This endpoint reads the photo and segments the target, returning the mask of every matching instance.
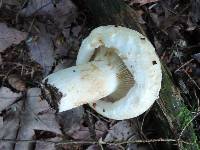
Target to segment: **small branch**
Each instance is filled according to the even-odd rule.
[[[192,122],[192,121],[200,115],[200,112],[197,112],[195,116],[185,125],[179,136],[178,140],[180,141],[181,138],[184,132],[187,128]]]
[[[100,141],[71,141],[73,140],[65,141],[67,140],[61,141],[59,141],[55,142],[57,141],[45,140],[25,140],[9,139],[0,139],[0,142],[6,142],[15,143],[19,142],[32,143],[37,143],[35,142],[42,143],[51,143],[57,145],[75,144],[97,144],[106,145],[104,144],[114,145],[131,144],[153,143],[160,142],[174,142],[178,143],[176,142],[192,145],[194,144],[186,141],[173,139],[165,139],[159,138],[161,139],[156,139],[140,140],[125,141],[117,142],[107,142],[99,140]]]
[[[198,89],[199,91],[200,89],[200,88],[196,82],[194,80],[188,73],[184,68],[183,70],[188,77]]]
[[[182,65],[177,69],[174,71],[177,72],[178,71],[192,62],[194,59],[191,59]]]

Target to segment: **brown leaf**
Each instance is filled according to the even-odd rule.
[[[22,115],[21,116],[21,125],[19,130],[18,133],[17,139],[20,140],[31,140],[33,139],[35,134],[35,130],[37,130],[48,131],[56,134],[57,135],[61,135],[60,127],[57,122],[55,118],[55,112],[51,111],[48,104],[45,100],[41,100],[40,96],[41,92],[39,88],[31,88],[33,89],[29,89],[27,93],[27,99],[25,103],[25,109]],[[18,143],[15,145],[15,149],[18,150],[24,150],[29,149],[32,144],[30,143]]]
[[[135,127],[128,121],[121,121],[117,123],[113,126],[111,128],[106,136],[104,140],[106,142],[121,141],[125,141],[129,139],[129,138],[135,134],[137,134]]]
[[[54,143],[45,142],[45,139],[44,142],[37,142],[34,150],[57,150]],[[61,138],[57,137],[53,138],[47,140],[52,141],[56,142],[61,141]]]
[[[57,1],[47,0],[29,0],[27,6],[21,11],[21,15],[22,14],[26,16],[30,16],[34,14],[39,15],[45,16],[47,15],[54,19],[56,23],[57,23],[61,26],[65,25],[72,22],[74,18],[75,15],[76,17],[76,8],[74,4],[69,0],[61,0]]]
[[[8,83],[14,88],[19,91],[25,91],[26,89],[26,87],[25,82],[16,75],[14,74],[10,75],[8,77]]]
[[[100,147],[97,145],[93,145],[89,146],[86,150],[100,150]]]
[[[38,23],[38,27],[40,31],[37,34],[37,39],[33,39],[30,41],[28,41],[26,42],[30,51],[29,56],[35,61],[40,64],[43,69],[44,74],[45,76],[50,72],[55,61],[55,55],[54,50],[53,43],[51,39],[50,34],[46,31],[45,26],[46,25],[42,24]]]
[[[140,5],[144,5],[150,3],[160,1],[158,0],[134,0],[133,4],[134,3],[139,3]]]
[[[59,149],[58,147],[58,150],[62,149],[63,150],[83,150],[82,145],[78,144],[72,144],[74,145],[70,144],[62,144],[64,145],[60,146],[62,148]]]
[[[86,127],[82,125],[79,125],[81,126],[77,129],[72,131],[72,130],[69,131],[67,135],[71,137],[76,140],[92,140],[90,132],[88,127]],[[95,130],[97,139],[101,138],[102,136],[105,132],[99,130]]]
[[[79,107],[66,111],[59,113],[58,117],[59,121],[60,125],[61,123],[62,129],[66,134],[69,134],[75,131],[76,130],[80,129],[80,125],[82,124],[84,115],[84,110],[82,106],[80,107]]]
[[[1,52],[13,44],[18,44],[22,41],[26,39],[27,35],[27,33],[16,30],[17,29],[7,27],[7,25],[3,23],[0,23],[0,52]]]
[[[192,6],[192,7],[191,11],[192,9],[191,13],[192,11],[191,17],[194,22],[198,24],[198,23],[200,20],[200,1],[198,0],[193,0],[192,2],[191,0]]]
[[[62,127],[62,129],[66,134],[74,139],[79,140],[91,140],[90,135],[89,129],[83,125],[84,110],[83,107],[78,107],[71,110],[66,111],[59,114],[59,121]],[[106,123],[102,121],[98,121],[95,123],[95,127],[96,137],[99,138],[101,137],[107,132],[108,128]]]
[[[3,5],[9,5],[20,6],[20,1],[16,0],[5,0],[7,1],[3,1]]]
[[[21,93],[16,93],[12,92],[9,88],[5,87],[1,87],[0,90],[0,112],[5,109],[10,105],[14,103],[21,95]]]
[[[22,101],[18,101],[20,102],[13,104],[6,114],[4,115],[3,120],[3,125],[4,126],[0,127],[0,138],[3,139],[14,139],[12,140],[16,139],[17,134],[19,126],[20,120],[20,114],[22,106]],[[1,142],[0,143],[0,149],[3,150],[10,150],[14,149],[14,147],[15,143]]]
[[[107,131],[108,130],[108,126],[107,123],[100,120],[98,120],[95,124],[95,129],[102,131]]]
[[[198,54],[194,54],[192,57],[200,63],[200,53],[196,53]]]
[[[105,134],[108,130],[108,124],[106,122],[99,120],[95,123],[95,130],[97,139],[98,139],[104,136]]]
[[[90,133],[88,127],[85,127],[81,125],[80,126],[78,129],[72,131],[71,129],[68,133],[68,135],[74,139],[79,140],[91,140]]]

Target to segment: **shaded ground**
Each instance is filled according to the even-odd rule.
[[[68,0],[64,1],[38,0],[31,0],[25,1],[13,0],[11,1],[1,1],[0,6],[0,102],[0,139],[12,139],[12,142],[0,141],[0,149],[59,149],[86,149],[90,150],[99,149],[159,149],[165,147],[165,143],[154,142],[143,144],[130,144],[128,140],[138,140],[143,141],[150,139],[162,138],[162,134],[157,131],[158,121],[151,122],[152,116],[151,111],[137,118],[124,121],[116,121],[107,119],[93,112],[87,105],[83,107],[78,108],[56,115],[55,110],[51,109],[46,101],[46,97],[41,97],[41,81],[43,77],[53,72],[73,65],[82,39],[87,35],[91,29],[87,26],[90,22],[92,16],[84,6],[80,8]],[[200,3],[198,0],[188,1],[168,0],[170,1],[140,1],[139,4],[132,0],[126,0],[127,4],[137,10],[140,22],[148,34],[149,38],[155,46],[158,54],[162,60],[166,63],[173,76],[174,81],[181,91],[189,110],[194,114],[200,111],[200,103],[199,99],[200,95],[200,34]],[[200,138],[200,119],[199,116],[193,121],[198,138]],[[64,140],[69,144],[55,146],[55,142]],[[98,140],[111,143],[103,146],[96,144]],[[52,143],[31,141],[34,140],[44,140],[53,141]],[[72,146],[68,140],[77,141]],[[18,142],[15,140],[29,140],[22,142]],[[121,145],[119,141],[127,141]],[[83,143],[89,140],[93,142]],[[173,149],[177,149],[175,145]]]

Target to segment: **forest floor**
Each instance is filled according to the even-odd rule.
[[[95,112],[86,105],[64,112],[58,113],[50,107],[45,99],[42,95],[41,86],[41,82],[44,77],[51,73],[74,65],[81,42],[88,35],[91,30],[88,26],[89,19],[92,15],[84,5],[80,8],[71,1],[67,0],[0,0],[0,149],[10,150],[14,149],[55,150],[53,149],[74,150],[80,150],[84,149],[91,150],[105,149],[116,150],[122,149],[135,150],[160,150],[164,143],[156,142],[156,139],[162,138],[151,120],[151,110],[137,118],[121,121],[117,121],[105,118]],[[154,46],[160,58],[168,67],[172,75],[174,82],[179,89],[183,97],[188,108],[194,115],[200,112],[200,1],[196,0],[170,0],[166,1],[162,0],[124,0],[129,6],[136,10],[139,22],[145,30],[149,38]],[[200,116],[196,116],[193,122],[198,139],[200,139]],[[176,144],[174,144],[174,149],[177,149]]]

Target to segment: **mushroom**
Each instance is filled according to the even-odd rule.
[[[108,118],[120,120],[136,117],[148,110],[150,107],[158,97],[161,86],[162,75],[160,62],[154,48],[147,38],[138,32],[124,27],[109,25],[107,26],[101,26],[93,30],[87,38],[82,41],[76,62],[76,66],[71,67],[51,74],[44,79],[44,82],[52,87],[56,88],[59,93],[61,93],[61,99],[57,102],[59,113],[87,103],[96,111],[100,114]]]

